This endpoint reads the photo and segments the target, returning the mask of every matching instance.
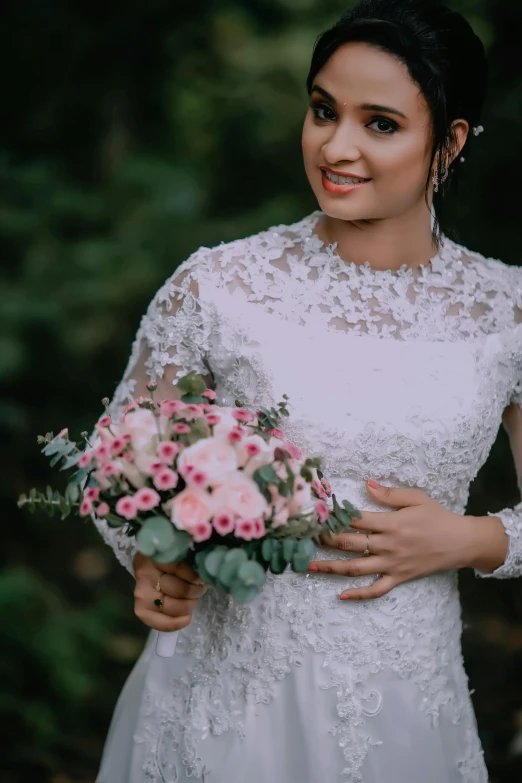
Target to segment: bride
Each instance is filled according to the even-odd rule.
[[[479,577],[516,577],[522,573],[522,505],[483,517],[465,515],[469,486],[487,457],[502,424],[508,432],[522,488],[522,270],[472,252],[444,236],[432,214],[433,199],[441,199],[478,137],[487,70],[482,45],[462,16],[435,2],[410,0],[364,0],[317,39],[307,80],[309,100],[301,139],[306,173],[320,208],[293,224],[273,226],[250,237],[195,251],[158,290],[141,322],[127,368],[110,406],[114,417],[133,396],[147,395],[146,382],[158,381],[157,399],[176,396],[175,380],[193,369],[204,376],[223,406],[240,398],[251,410],[289,395],[290,414],[284,432],[306,455],[319,455],[334,492],[363,511],[356,529],[335,538],[335,546],[320,546],[308,574],[270,575],[259,598],[243,606],[213,588],[208,588],[186,564],[159,566],[135,550],[130,540],[95,517],[102,535],[135,578],[135,613],[153,631],[121,694],[107,738],[97,783],[182,783],[196,778],[209,783],[405,783],[485,783],[487,776],[462,659],[458,569],[471,566]],[[162,659],[155,654],[156,631],[181,629],[175,656]]]

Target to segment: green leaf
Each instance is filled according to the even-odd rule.
[[[185,559],[190,548],[191,536],[184,531],[177,531],[174,543],[168,548],[155,554],[153,558],[155,562],[162,564],[167,563],[179,562]]]
[[[315,553],[315,546],[312,540],[308,538],[301,540],[297,542],[296,551],[299,555],[305,555],[310,557],[310,559],[314,557]]]
[[[282,551],[276,551],[272,556],[270,562],[270,568],[273,573],[277,574],[281,574],[285,570],[287,563],[283,556]]]
[[[254,586],[245,587],[242,583],[236,583],[230,588],[230,593],[235,601],[239,603],[246,603],[256,598],[259,593],[259,588]]]
[[[80,453],[77,453],[67,458],[60,470],[61,471],[67,470],[73,467],[77,464],[79,459],[81,455]]]
[[[53,467],[61,460],[63,455],[61,453],[57,453],[50,462],[50,466]]]
[[[286,538],[282,540],[282,553],[284,558],[287,563],[290,563],[297,546],[297,541],[292,538]]]
[[[243,563],[240,566],[237,573],[238,579],[242,582],[244,586],[249,587],[254,586],[259,587],[265,582],[265,570],[259,563],[250,560]]]
[[[230,549],[223,559],[221,563],[218,575],[218,582],[220,582],[223,589],[228,589],[234,582],[237,578],[238,571],[242,564],[248,562],[248,557],[245,551],[238,548]]]
[[[194,569],[204,581],[208,584],[215,585],[217,580],[209,574],[205,567],[205,560],[207,553],[206,551],[200,551],[196,553],[194,560]]]
[[[294,571],[299,572],[304,572],[307,570],[310,563],[313,558],[307,555],[302,553],[296,552],[292,559],[292,567]]]
[[[224,558],[227,553],[227,547],[217,547],[206,554],[205,563],[205,567],[208,573],[215,578],[217,578],[220,567]]]
[[[264,481],[270,483],[279,483],[280,480],[276,473],[271,465],[264,465],[256,470],[253,475],[255,476],[256,474]]]
[[[146,519],[136,536],[136,541],[139,551],[147,556],[151,556],[165,551],[171,548],[175,541],[175,535],[174,528],[171,522],[163,517],[156,516]]]
[[[272,555],[277,548],[276,546],[277,542],[269,538],[265,538],[262,543],[261,550],[262,556],[267,562],[271,560]]]

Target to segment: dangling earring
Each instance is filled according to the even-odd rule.
[[[433,174],[432,181],[434,185],[434,192],[437,193],[439,192],[439,184],[438,171],[436,168]],[[445,165],[443,172],[441,182],[443,183],[447,180],[449,173],[448,169]]]

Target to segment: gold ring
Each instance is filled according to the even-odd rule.
[[[363,551],[363,556],[369,556],[371,553],[369,549],[369,534],[366,534],[367,543],[366,544],[366,548],[364,552]]]
[[[160,611],[163,611],[163,595],[160,587],[160,583],[161,573],[158,579],[155,589],[160,593],[161,597],[154,600],[154,605],[159,608]]]

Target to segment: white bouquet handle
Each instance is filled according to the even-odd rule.
[[[156,643],[156,655],[165,658],[171,658],[175,653],[178,635],[179,631],[165,632],[159,631]]]

